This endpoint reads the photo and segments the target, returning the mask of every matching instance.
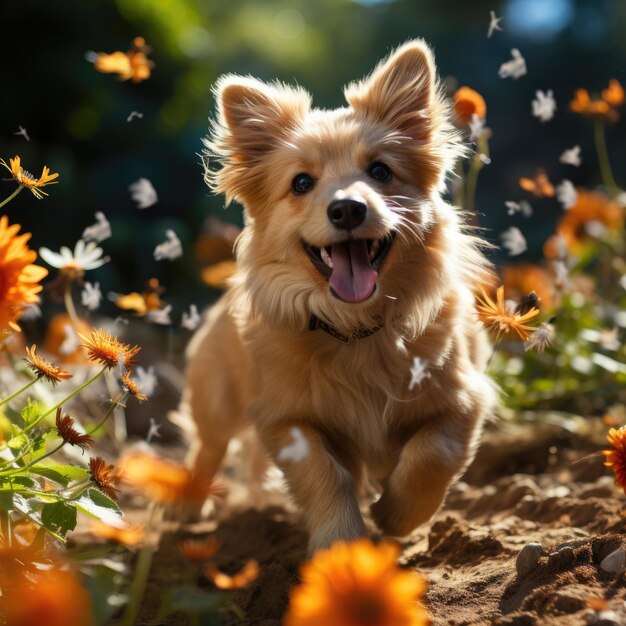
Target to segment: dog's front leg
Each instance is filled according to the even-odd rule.
[[[385,534],[392,536],[404,536],[431,518],[440,507],[452,480],[464,471],[473,458],[475,445],[480,429],[481,419],[474,415],[453,414],[446,416],[435,416],[420,428],[407,442],[402,449],[398,462],[390,474],[383,482],[383,494],[371,507],[372,518]]]
[[[309,548],[310,552],[328,547],[338,540],[352,541],[367,534],[356,497],[356,479],[353,475],[328,448],[322,435],[313,427],[299,423],[282,423],[267,428],[259,429],[263,442],[277,464],[284,472],[291,494],[302,511],[309,531]],[[306,445],[306,454],[297,460],[287,460],[282,457],[281,450],[291,442],[291,428],[298,427]]]

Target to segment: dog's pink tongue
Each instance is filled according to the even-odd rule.
[[[332,245],[332,252],[333,270],[328,284],[342,300],[352,303],[360,302],[370,297],[374,290],[378,276],[377,272],[373,269],[369,261],[367,242],[363,240],[351,240],[351,241]]]

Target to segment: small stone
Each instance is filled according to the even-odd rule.
[[[600,567],[608,573],[619,574],[626,570],[626,553],[622,547],[621,547],[611,553],[602,560]]]
[[[518,554],[516,561],[516,566],[518,577],[520,578],[524,577],[534,570],[538,566],[540,557],[543,555],[543,549],[540,543],[532,542],[525,545]]]

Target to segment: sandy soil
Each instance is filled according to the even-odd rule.
[[[452,489],[444,506],[429,527],[420,528],[403,541],[402,566],[416,569],[428,578],[429,586],[426,602],[436,626],[464,626],[484,624],[515,626],[587,625],[606,626],[626,624],[626,580],[623,573],[609,573],[599,566],[605,557],[625,544],[624,494],[615,487],[598,451],[605,447],[605,427],[600,420],[562,421],[555,415],[535,417],[523,425],[499,425],[490,429],[470,470]],[[208,522],[165,535],[155,561],[146,606],[138,623],[154,623],[154,602],[165,586],[190,577],[190,568],[174,547],[181,535],[215,534],[224,542],[216,562],[225,572],[235,572],[251,557],[262,564],[258,580],[236,593],[234,599],[246,616],[245,622],[233,616],[224,619],[227,625],[278,626],[288,603],[289,588],[298,582],[298,566],[305,557],[306,535],[282,494],[273,495],[274,504],[262,510],[227,505],[219,512],[220,522]],[[172,616],[165,624],[187,624],[186,618]],[[191,573],[202,587],[210,587],[208,580]]]

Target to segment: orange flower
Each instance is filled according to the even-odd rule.
[[[54,355],[56,359],[64,363],[78,365],[86,365],[90,362],[84,350],[79,342],[75,341],[77,332],[88,335],[92,331],[92,326],[84,318],[78,318],[75,331],[69,315],[62,313],[56,315],[51,318],[47,326],[43,344],[43,350],[49,354]]]
[[[292,590],[289,607],[283,622],[285,626],[423,626],[431,623],[428,614],[420,600],[426,589],[425,579],[415,572],[402,570],[395,564],[400,551],[396,545],[386,542],[374,546],[369,540],[363,539],[350,544],[339,541],[329,549],[317,552],[311,561],[303,566],[300,573],[302,584]]]
[[[546,173],[544,170],[538,170],[533,179],[523,177],[519,179],[519,184],[522,189],[532,194],[536,197],[553,197],[555,194],[555,190]]]
[[[61,437],[65,443],[78,446],[84,450],[87,447],[93,446],[95,443],[94,439],[87,434],[82,434],[74,428],[74,420],[68,415],[63,416],[61,407],[58,407],[56,414],[56,426],[59,437]]]
[[[480,119],[486,117],[486,104],[484,98],[476,91],[466,86],[458,88],[454,96],[454,110],[457,121],[461,127],[467,126],[472,119],[472,117],[475,113]]]
[[[158,310],[166,306],[160,297],[164,290],[160,285],[158,278],[151,278],[148,282],[146,290],[142,293],[134,292],[127,294],[121,294],[117,296],[114,303],[118,307],[124,310],[134,311],[140,318],[150,311]]]
[[[220,589],[228,590],[239,589],[245,586],[257,578],[259,573],[259,566],[257,560],[249,560],[238,573],[231,576],[224,573],[218,570],[214,566],[210,565],[206,566],[204,572],[207,577],[211,579],[214,585]]]
[[[89,465],[93,481],[98,489],[117,502],[119,490],[114,486],[119,483],[120,477],[113,465],[108,465],[102,457],[92,457],[89,461]]]
[[[601,92],[603,100],[613,107],[618,107],[624,103],[625,96],[623,87],[616,78],[609,81],[609,87]]]
[[[214,288],[222,289],[228,287],[228,279],[234,275],[237,269],[236,261],[232,260],[225,260],[203,268],[201,275],[203,282],[207,285]]]
[[[537,293],[542,303],[542,308],[545,312],[553,310],[554,304],[554,281],[550,272],[544,268],[538,265],[529,263],[519,263],[514,265],[506,265],[503,269],[503,283],[505,292],[511,295],[511,298],[516,300],[521,298],[533,291]]]
[[[478,298],[477,307],[479,319],[490,329],[495,331],[498,337],[515,332],[522,341],[528,340],[528,332],[535,329],[524,324],[539,315],[539,310],[533,307],[527,312],[522,315],[516,313],[504,302],[504,286],[500,286],[497,290],[497,297],[495,302],[491,299],[482,286],[481,287],[482,299]]]
[[[130,376],[130,371],[127,371],[121,378],[122,385],[123,385],[127,392],[141,402],[143,402],[148,399],[146,395],[140,392],[138,385]]]
[[[591,192],[578,187],[576,202],[563,216],[557,225],[556,230],[557,234],[548,239],[544,245],[544,255],[548,258],[558,258],[559,238],[561,238],[570,253],[575,256],[579,255],[587,242],[591,239],[585,226],[591,222],[603,225],[609,230],[618,231],[624,227],[624,210],[619,203],[611,199],[602,192]]]
[[[118,51],[111,54],[103,53],[97,54],[94,64],[96,70],[103,73],[113,73],[118,74],[119,80],[125,81],[130,79],[136,83],[146,80],[150,77],[154,63],[147,58],[150,48],[146,46],[144,37],[136,37],[132,43],[131,49],[126,53]]]
[[[31,237],[30,232],[17,236],[21,226],[16,224],[9,226],[7,216],[1,216],[0,221],[0,334],[5,334],[13,330],[19,330],[16,321],[28,304],[40,302],[37,294],[43,289],[39,282],[49,273],[46,269],[33,264],[37,257],[36,252],[28,248],[26,243]]]
[[[117,337],[113,337],[109,332],[100,329],[91,331],[91,336],[87,337],[79,333],[77,334],[83,341],[83,346],[86,350],[91,360],[98,361],[110,369],[117,367],[130,368],[136,364],[134,358],[141,349],[139,346],[132,347],[119,341]]]
[[[72,374],[49,362],[36,354],[36,346],[35,344],[30,348],[26,348],[27,358],[25,359],[29,365],[30,368],[36,373],[38,377],[43,377],[45,378],[54,385],[62,380],[66,380],[72,377]]]
[[[607,438],[608,442],[613,449],[601,451],[606,458],[604,465],[611,468],[615,475],[615,483],[624,490],[626,495],[626,426],[623,426],[618,429],[611,428],[608,433]]]
[[[136,547],[142,544],[145,538],[145,528],[142,526],[114,526],[97,521],[89,528],[90,532],[100,538],[122,544],[129,547]]]
[[[55,180],[59,175],[58,173],[50,174],[50,169],[45,165],[41,175],[38,179],[20,166],[21,161],[20,157],[16,155],[13,159],[10,159],[10,166],[5,163],[4,159],[0,159],[0,165],[4,166],[12,175],[16,182],[20,185],[29,189],[37,199],[41,199],[48,194],[40,189],[50,184],[56,184],[59,182]]]
[[[126,456],[121,463],[121,476],[130,484],[143,492],[148,497],[156,501],[164,503],[173,503],[203,501],[208,497],[222,495],[224,491],[223,487],[218,483],[213,483],[205,478],[193,473],[185,466],[170,460],[160,459],[152,455],[140,452],[132,452]]]
[[[221,541],[215,537],[207,537],[203,539],[198,539],[190,538],[182,540],[178,544],[179,551],[183,554],[184,557],[191,561],[198,562],[202,562],[210,559],[217,554],[221,546]]]

